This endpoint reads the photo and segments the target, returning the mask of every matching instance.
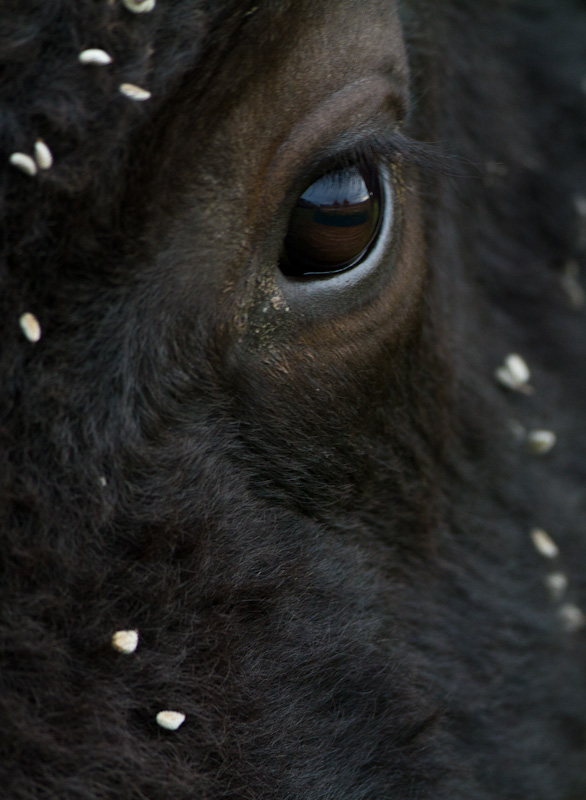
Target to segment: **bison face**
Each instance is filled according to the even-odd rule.
[[[0,13],[2,184],[2,360],[0,477],[3,574],[1,732],[3,783],[9,798],[403,799],[580,798],[584,793],[583,747],[586,716],[583,579],[585,330],[579,267],[584,248],[584,98],[586,13],[572,0],[490,8],[479,2],[316,0],[205,3],[195,0],[66,1],[25,9],[10,1]]]

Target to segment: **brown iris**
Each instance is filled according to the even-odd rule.
[[[331,275],[354,267],[365,257],[379,233],[382,214],[382,194],[377,170],[369,166],[355,165],[328,173],[313,183],[299,198],[292,213],[284,243],[284,252],[280,265],[283,273],[290,277],[315,277]]]

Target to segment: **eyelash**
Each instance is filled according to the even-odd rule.
[[[416,167],[428,173],[446,172],[442,156],[435,146],[418,142],[396,132],[392,132],[387,135],[371,135],[352,146],[344,149],[321,160],[318,167],[313,169],[305,177],[305,185],[308,186],[320,178],[352,166],[370,166],[375,165],[379,168],[385,168],[392,174],[399,166]]]

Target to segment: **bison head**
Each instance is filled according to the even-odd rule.
[[[352,0],[65,0],[41,3],[4,0],[0,15],[1,327],[0,451],[2,784],[5,798],[297,800],[572,798],[584,797],[585,654],[584,577],[586,335],[579,267],[585,244],[585,11],[579,0],[524,2]]]

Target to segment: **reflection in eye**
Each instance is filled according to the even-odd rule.
[[[358,265],[368,253],[379,233],[383,214],[383,195],[377,170],[369,165],[354,165],[331,172],[314,182],[299,198],[291,215],[280,266],[282,272],[289,277],[315,277],[332,275]]]

